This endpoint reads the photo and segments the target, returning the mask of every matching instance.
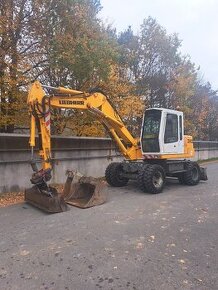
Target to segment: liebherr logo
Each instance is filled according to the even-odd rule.
[[[62,105],[84,105],[84,101],[78,101],[64,100],[59,100],[59,104]]]

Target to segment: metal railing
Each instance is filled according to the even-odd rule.
[[[200,151],[207,150],[209,151],[214,150],[218,150],[218,141],[204,141],[198,140],[200,141],[194,141],[193,144],[194,142],[194,147],[196,151]]]

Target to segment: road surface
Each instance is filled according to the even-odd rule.
[[[102,289],[115,290],[119,289],[150,290],[192,289],[201,290],[218,289],[218,163],[207,164],[209,180],[193,187],[179,185],[177,181],[168,181],[164,192],[157,195],[145,194],[136,189],[136,183],[132,183],[123,188],[108,188],[108,202],[101,206],[84,210],[71,207],[70,211],[58,214],[46,214],[24,203],[19,204],[0,209],[0,290],[17,289],[61,289],[83,290]]]

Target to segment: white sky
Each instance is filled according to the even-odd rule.
[[[124,30],[130,25],[136,33],[142,23],[144,18],[150,16],[157,19],[155,20],[167,30],[167,33],[178,33],[180,39],[182,39],[182,53],[190,55],[193,62],[195,62],[196,66],[200,65],[200,69],[205,81],[209,81],[211,84],[213,89],[218,89],[218,0],[101,0],[101,4],[103,8],[100,15],[108,24],[111,23],[116,27],[118,32]]]

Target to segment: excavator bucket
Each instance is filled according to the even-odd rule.
[[[87,208],[98,205],[103,204],[106,200],[106,192],[104,189],[105,184],[104,182],[92,177],[86,177],[82,175],[76,171],[67,171],[67,179],[62,193],[59,193],[56,188],[48,186],[46,182],[50,180],[50,169],[45,170],[36,171],[33,175],[31,181],[34,185],[33,187],[25,190],[25,201],[29,203],[38,208],[50,213],[56,213],[63,212],[68,210],[68,204],[82,208]]]
[[[103,204],[106,200],[106,197],[105,182],[102,181],[96,178],[90,177],[80,176],[78,179],[78,175],[74,172],[72,171],[68,171],[67,174],[68,175],[64,188],[63,193],[63,197],[66,203],[81,208],[87,208]],[[73,178],[76,177],[75,179]]]
[[[64,200],[63,196],[60,195],[55,188],[49,187],[45,190],[40,190],[35,184],[33,187],[25,190],[25,201],[38,208],[46,212],[51,213],[57,213],[67,211],[68,209],[67,205]]]

